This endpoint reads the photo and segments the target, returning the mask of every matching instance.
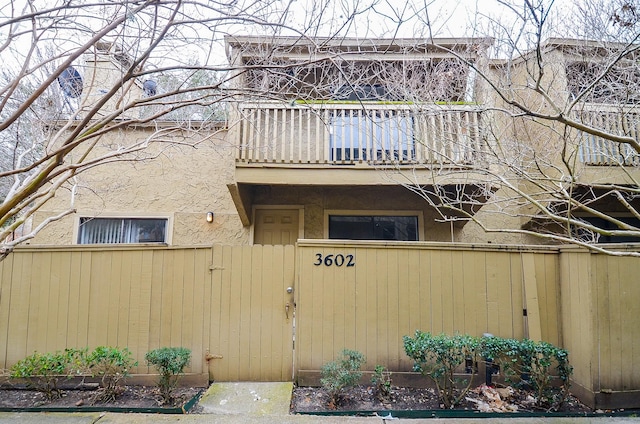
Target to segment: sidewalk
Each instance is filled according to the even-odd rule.
[[[523,418],[451,419],[386,419],[382,417],[343,417],[300,415],[289,415],[292,383],[218,383],[212,385],[202,397],[199,404],[202,409],[201,413],[181,415],[121,413],[6,413],[0,412],[0,424],[11,423],[38,424],[150,424],[173,423],[190,424],[221,423],[238,424],[242,423],[253,424],[303,424],[307,423],[330,424],[420,424],[440,422],[470,424],[487,424],[491,423],[516,424],[577,424],[596,423],[600,424],[621,423],[629,423],[640,424],[640,418],[625,417],[579,418]]]

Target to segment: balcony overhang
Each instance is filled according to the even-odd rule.
[[[407,165],[373,166],[364,164],[346,165],[291,166],[259,164],[261,165],[250,165],[236,166],[235,180],[238,184],[249,185],[309,185],[342,186],[365,185],[369,186],[384,185],[396,186],[401,185],[435,185],[462,184],[472,182],[483,182],[486,178],[481,169],[441,166],[432,167]]]
[[[480,170],[454,168],[422,169],[409,166],[383,167],[361,166],[345,166],[293,167],[248,165],[236,168],[235,182],[228,184],[228,188],[243,225],[249,227],[252,223],[252,210],[254,203],[254,190],[266,187],[306,187],[332,189],[362,187],[384,188],[386,194],[410,190],[430,200],[427,202],[435,208],[439,208],[438,203],[456,194],[463,196],[458,207],[464,212],[456,215],[461,218],[465,213],[474,214],[486,200],[486,197],[472,194],[478,192],[487,193],[493,191],[485,186],[487,181]],[[447,208],[447,215],[456,216],[455,212]],[[432,193],[441,193],[443,198],[439,199]],[[452,205],[457,199],[447,199]],[[462,191],[455,187],[466,186]],[[477,190],[481,185],[484,190]]]
[[[566,224],[565,219],[569,218],[598,217],[597,213],[618,218],[635,217],[637,211],[640,211],[640,199],[636,198],[637,185],[631,184],[626,185],[614,183],[608,188],[602,181],[597,187],[589,184],[577,184],[571,192],[571,197],[548,205],[549,210],[555,211],[556,218],[543,214],[540,210],[538,215],[529,218],[521,224],[523,229],[559,233],[566,232]],[[624,200],[619,199],[619,194]]]
[[[601,185],[605,184],[616,185],[636,185],[638,180],[640,182],[640,167],[626,166],[600,166],[584,165],[583,168],[578,176],[578,183],[585,186],[594,185]]]

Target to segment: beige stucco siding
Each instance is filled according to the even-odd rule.
[[[76,242],[76,232],[79,218],[88,216],[107,217],[167,217],[170,221],[170,242],[174,245],[196,245],[216,243],[244,244],[249,242],[249,231],[242,226],[225,183],[233,178],[233,151],[226,139],[226,133],[222,132],[212,135],[203,131],[179,132],[173,138],[163,137],[169,142],[153,144],[141,154],[142,160],[113,163],[92,169],[77,176],[73,206],[77,212],[64,220],[52,224],[46,228],[33,240],[32,244],[71,244]],[[71,186],[66,190],[62,190],[35,217],[33,225],[71,205]],[[151,130],[134,129],[127,132],[126,137],[150,137]],[[113,134],[103,141],[106,146],[115,143],[122,134]],[[205,218],[208,211],[214,212],[214,223],[207,223]]]

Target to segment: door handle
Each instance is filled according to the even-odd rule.
[[[290,304],[288,301],[285,306],[285,311],[287,321],[289,318],[289,314]]]

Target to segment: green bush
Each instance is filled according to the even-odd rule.
[[[458,369],[462,368],[468,359],[476,364],[479,350],[479,342],[477,338],[466,335],[460,335],[450,336],[443,334],[435,336],[421,331],[416,331],[414,339],[408,336],[403,337],[405,353],[414,361],[414,369],[431,378],[434,382],[441,400],[446,408],[453,408],[462,401],[471,387],[476,371],[473,366],[469,378],[465,381],[456,378],[453,373]]]
[[[564,401],[568,392],[572,370],[568,358],[568,352],[549,343],[542,341],[537,342],[529,340],[504,339],[495,337],[493,338],[483,339],[483,356],[493,359],[500,367],[508,382],[518,387],[530,389],[534,391],[537,406],[553,409],[559,408]],[[553,369],[562,383],[560,396],[556,396],[552,389]]]
[[[391,392],[391,380],[390,376],[391,374],[384,366],[380,365],[376,365],[373,374],[371,378],[371,382],[374,386],[376,391],[377,396],[381,401],[386,399],[390,396]]]
[[[120,349],[116,347],[99,346],[93,351],[87,355],[86,361],[88,373],[94,377],[99,377],[101,381],[101,390],[93,401],[102,402],[109,402],[115,400],[121,391],[119,385],[129,374],[131,368],[137,365],[130,351],[126,348]]]
[[[146,361],[157,368],[160,374],[160,379],[158,384],[162,396],[165,403],[170,403],[172,398],[172,393],[178,382],[179,375],[183,373],[185,367],[189,364],[191,357],[191,350],[183,347],[165,347],[150,351],[145,356]]]
[[[471,386],[474,375],[477,371],[474,366],[479,357],[488,359],[499,366],[507,382],[517,387],[533,390],[537,406],[552,410],[560,408],[568,394],[569,380],[572,370],[568,360],[568,352],[547,342],[535,342],[527,339],[521,340],[496,337],[484,337],[480,339],[466,335],[449,336],[444,334],[437,336],[417,331],[414,338],[406,336],[403,338],[405,351],[410,358],[414,360],[414,369],[432,378],[435,383],[442,401],[447,408],[452,408],[462,400]],[[471,376],[465,385],[460,385],[454,377],[454,372],[462,370],[464,364],[471,372]],[[554,371],[561,381],[563,386],[559,392],[552,389]]]
[[[80,376],[87,376],[87,371],[88,357],[89,353],[88,348],[83,348],[79,349],[75,348],[69,348],[64,351],[68,354],[69,365],[68,363],[68,371],[69,377]]]
[[[25,378],[27,384],[36,390],[44,393],[47,399],[51,400],[61,395],[61,391],[58,387],[58,382],[62,379],[66,379],[70,377],[73,372],[72,368],[80,354],[87,350],[68,349],[52,353],[40,353],[36,352],[13,365],[10,369],[10,378]]]
[[[340,394],[344,388],[357,385],[362,375],[360,369],[365,362],[365,358],[363,354],[355,350],[343,349],[341,356],[337,361],[332,361],[325,364],[321,367],[321,384],[326,389],[330,396],[330,401],[332,405],[338,404],[340,400]]]
[[[61,390],[57,387],[60,380],[78,376],[86,376],[99,377],[101,381],[101,390],[95,400],[100,401],[113,401],[119,393],[118,384],[129,375],[130,368],[137,365],[128,349],[101,346],[89,353],[88,348],[76,349],[70,348],[52,353],[40,353],[36,352],[15,364],[10,370],[10,377],[15,378],[25,378],[27,384],[35,389],[44,393],[49,400],[61,396]]]

